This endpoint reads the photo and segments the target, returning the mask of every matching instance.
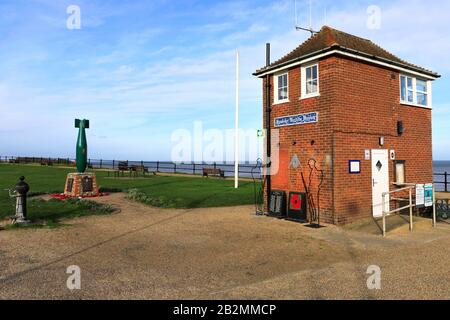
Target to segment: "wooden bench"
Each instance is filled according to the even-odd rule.
[[[44,159],[44,161],[43,159],[40,163],[41,166],[51,166],[53,165],[52,161]]]
[[[215,176],[223,178],[225,178],[225,174],[223,170],[216,168],[203,168],[203,177]]]
[[[124,172],[129,172],[131,176],[130,166],[129,168],[128,163],[127,161],[119,161],[118,164],[118,169],[116,170],[114,170],[114,176],[117,177],[119,177],[121,173],[122,175],[123,176],[124,176]],[[109,173],[108,174],[109,176]]]
[[[148,168],[142,165],[133,165],[131,166],[130,167],[130,174],[133,174],[135,178],[136,177],[140,174],[142,174],[144,177],[147,172],[148,174]]]

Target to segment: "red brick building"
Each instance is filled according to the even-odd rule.
[[[271,190],[290,192],[305,192],[307,188],[315,204],[320,206],[321,220],[329,223],[344,224],[360,218],[381,215],[382,192],[392,190],[406,183],[432,183],[432,81],[440,77],[435,73],[402,60],[368,40],[324,26],[320,31],[287,55],[263,68],[256,71],[254,75],[263,79],[264,121],[266,125],[266,91],[267,78],[270,82],[270,117],[272,144],[272,167],[279,167],[278,172],[270,177]]]

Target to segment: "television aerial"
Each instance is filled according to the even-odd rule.
[[[298,30],[310,32],[312,36],[317,33],[319,32],[317,31],[315,31],[312,26],[312,0],[309,0],[309,27],[303,27],[298,24],[297,4],[297,0],[294,0],[294,2],[295,10],[294,8],[295,14],[295,29]]]

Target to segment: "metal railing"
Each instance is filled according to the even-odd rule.
[[[404,210],[409,209],[409,229],[411,233],[413,230],[413,208],[416,207],[416,202],[413,203],[413,190],[415,190],[416,186],[415,184],[408,184],[406,187],[387,192],[382,193],[382,233],[384,238],[386,235],[386,217],[387,217],[400,212]],[[396,209],[387,211],[386,206],[388,199],[385,198],[389,196],[389,200],[399,201],[403,201],[408,200],[408,205],[397,208]],[[435,202],[436,204],[435,195],[435,189],[433,184],[433,223],[432,221],[433,227],[436,227],[436,211]],[[409,195],[408,199],[400,198],[391,198],[390,195],[397,193],[406,192],[407,190]]]
[[[449,192],[450,188],[449,175],[447,171],[443,173],[433,173],[434,177],[444,177],[444,179],[443,181],[441,180],[434,181],[434,184],[440,185],[444,185],[444,192]]]
[[[97,169],[107,169],[114,170],[118,169],[120,163],[125,162],[129,167],[136,166],[142,166],[153,172],[162,173],[173,173],[182,174],[201,175],[203,172],[203,168],[210,168],[219,169],[223,171],[226,177],[230,177],[234,176],[234,163],[193,163],[178,163],[167,161],[146,161],[142,160],[138,161],[122,160],[88,159],[88,168]],[[33,164],[51,165],[74,166],[76,159],[66,158],[38,157],[26,157],[0,156],[0,163]],[[255,169],[256,164],[248,163],[243,164],[239,164],[239,178],[260,178],[262,173]]]

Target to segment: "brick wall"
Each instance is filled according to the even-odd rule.
[[[330,223],[343,224],[372,215],[372,187],[371,160],[364,160],[364,150],[378,148],[396,151],[396,160],[405,160],[406,179],[408,183],[423,183],[432,182],[432,160],[431,109],[400,105],[399,73],[388,69],[346,58],[334,56],[319,61],[320,96],[300,101],[300,66],[289,70],[289,102],[272,106],[271,125],[273,131],[273,119],[277,117],[318,111],[319,115],[319,123],[279,128],[280,143],[279,147],[283,156],[280,174],[273,176],[272,189],[305,192],[303,180],[309,185],[310,167],[308,161],[314,159],[319,170],[323,170],[324,176],[320,197],[321,219]],[[361,174],[351,176],[348,172],[348,160],[361,160]],[[297,169],[289,168],[288,164],[294,153],[298,155],[302,166]],[[319,182],[317,175],[311,177],[311,191],[316,195]],[[404,121],[405,133],[399,137],[397,133],[397,121]],[[394,181],[393,170],[393,162],[389,160],[389,173],[390,183]],[[379,147],[379,136],[385,136],[385,145]],[[273,104],[273,77],[271,77],[271,102]],[[265,79],[262,84],[265,91]],[[263,101],[265,109],[265,93]]]

